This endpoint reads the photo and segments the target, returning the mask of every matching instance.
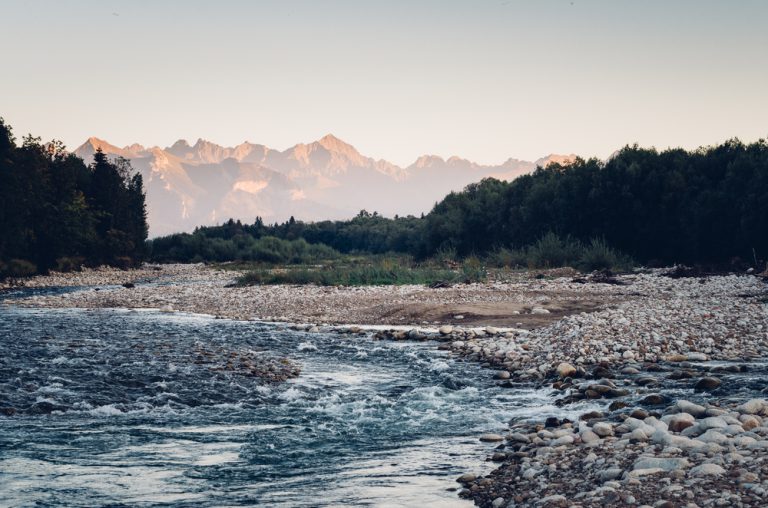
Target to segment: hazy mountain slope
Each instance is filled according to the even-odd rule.
[[[285,221],[291,216],[304,220],[338,219],[351,217],[362,209],[389,215],[424,214],[449,192],[460,190],[470,183],[489,177],[509,180],[553,161],[561,162],[570,156],[551,155],[534,162],[510,159],[497,166],[480,165],[455,156],[447,159],[432,155],[424,155],[405,169],[384,160],[375,160],[361,154],[351,145],[329,134],[314,142],[297,144],[283,151],[247,142],[228,148],[199,138],[192,146],[185,139],[165,148],[146,148],[137,144],[120,148],[93,136],[73,152],[89,162],[98,147],[110,156],[120,156],[131,160],[133,167],[142,173],[146,185],[150,233],[154,236],[192,229],[196,226],[220,223],[230,217],[250,222],[260,215],[266,222]]]

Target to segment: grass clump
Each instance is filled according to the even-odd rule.
[[[289,267],[280,269],[260,268],[249,271],[238,280],[238,285],[299,284],[297,285],[313,284],[323,286],[404,285],[409,284],[424,285],[481,282],[486,280],[486,272],[478,260],[464,262],[459,270],[446,269],[432,264],[413,265],[398,259],[385,258],[362,262],[309,267]]]
[[[499,248],[488,255],[487,261],[490,266],[500,267],[537,269],[554,268],[569,266],[584,271],[591,271],[605,269],[620,271],[631,269],[633,262],[631,258],[610,247],[603,238],[593,238],[587,244],[569,236],[561,237],[551,232],[544,235],[531,245],[519,249]]]

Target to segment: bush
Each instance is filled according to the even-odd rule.
[[[470,256],[463,261],[461,269],[461,274],[464,283],[469,283],[481,282],[487,279],[487,271],[479,259],[474,256]]]
[[[582,253],[579,261],[577,267],[583,271],[591,271],[603,269],[628,269],[631,265],[631,260],[610,247],[603,239],[592,239],[589,245],[582,248]]]
[[[11,277],[25,277],[33,275],[38,272],[37,266],[33,263],[27,260],[21,259],[12,259],[8,262],[7,275]]]
[[[528,248],[528,263],[531,268],[547,268],[560,267],[574,264],[579,260],[583,245],[578,240],[574,240],[570,237],[562,238],[551,232],[545,235]]]
[[[112,265],[122,270],[127,270],[133,267],[137,264],[135,260],[129,257],[125,256],[116,257]]]
[[[56,259],[56,270],[60,272],[81,271],[82,267],[85,262],[85,257],[63,257]]]
[[[516,268],[528,266],[529,262],[528,254],[525,249],[511,249],[503,247],[495,250],[489,254],[486,261],[488,265],[500,268]]]

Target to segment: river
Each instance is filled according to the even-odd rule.
[[[50,310],[0,306],[0,409],[0,506],[83,506],[106,505],[155,506],[468,506],[457,497],[455,478],[466,471],[487,472],[494,466],[485,460],[494,446],[477,441],[482,432],[501,432],[510,419],[556,414],[573,416],[588,406],[553,407],[554,394],[549,390],[499,388],[488,371],[477,364],[457,361],[428,343],[374,341],[370,338],[299,332],[280,325],[215,319],[208,316],[128,310]],[[201,350],[223,357],[235,353],[290,359],[302,366],[300,377],[275,385],[197,362]]]

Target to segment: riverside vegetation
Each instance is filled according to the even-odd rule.
[[[142,175],[133,172],[127,159],[110,160],[98,151],[91,166],[87,166],[82,159],[67,153],[60,142],[41,143],[41,138],[25,137],[21,146],[17,145],[10,127],[0,117],[0,278],[27,276],[52,269],[65,271],[104,264],[126,267],[134,266],[142,262],[148,229]]]
[[[292,218],[281,224],[267,225],[258,217],[252,225],[231,220],[217,227],[202,227],[190,234],[184,233],[155,239],[148,243],[150,259],[159,262],[194,262],[251,261],[264,264],[323,261],[348,254],[379,255],[390,253],[410,255],[416,260],[480,257],[485,265],[516,267],[551,267],[571,265],[585,270],[626,267],[634,262],[654,266],[682,263],[722,269],[762,267],[768,252],[768,148],[765,140],[746,145],[734,139],[717,146],[688,151],[677,149],[663,151],[627,146],[607,161],[578,159],[566,165],[552,164],[508,183],[489,178],[444,198],[427,216],[386,218],[363,210],[352,220],[305,223]],[[304,272],[294,278],[309,278]]]

